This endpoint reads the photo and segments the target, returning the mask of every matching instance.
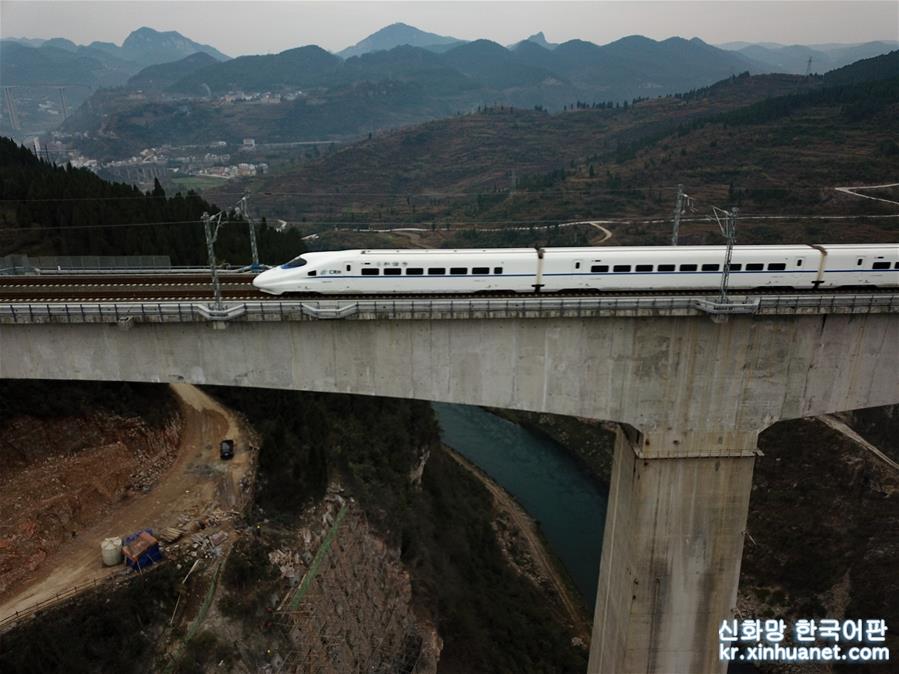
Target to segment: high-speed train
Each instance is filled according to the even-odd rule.
[[[252,283],[265,293],[376,294],[430,294],[496,292],[533,293],[537,292],[718,289],[726,252],[725,246],[681,246],[677,247],[604,247],[562,248],[349,250],[305,253],[280,266],[260,273]],[[728,285],[732,289],[778,288],[815,289],[850,287],[899,287],[899,244],[782,245],[733,246]]]

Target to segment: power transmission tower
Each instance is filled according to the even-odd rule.
[[[807,62],[806,76],[807,78],[810,74],[812,62],[812,58],[810,55]]]
[[[9,115],[10,125],[14,131],[21,131],[21,127],[19,121],[15,102],[12,91],[12,87],[4,87],[4,95]]]
[[[678,190],[675,211],[674,209],[673,229],[671,243],[672,246],[678,246],[678,235],[681,216],[683,212],[684,194],[682,184],[678,184]]]
[[[69,115],[64,93],[64,87],[58,87],[58,89],[62,110],[64,117],[65,121]]]
[[[214,309],[219,311],[223,310],[221,287],[217,272],[217,268],[214,251],[214,244],[221,226],[222,216],[221,212],[211,216],[205,212],[200,216],[203,221],[208,253],[209,263],[211,271],[214,296]],[[216,224],[213,230],[211,222],[215,218]]]
[[[738,210],[735,206],[731,211],[726,211],[713,206],[713,212],[717,221],[722,234],[726,240],[726,251],[724,265],[722,272],[719,296],[719,303],[723,304],[727,302],[727,293],[732,255],[733,247],[735,243],[735,229]],[[719,211],[724,218],[724,223],[718,218]]]
[[[247,221],[249,229],[251,248],[251,270],[256,271],[261,268],[259,261],[258,251],[255,226],[248,213],[247,206],[247,195],[244,195],[238,203],[238,210]]]

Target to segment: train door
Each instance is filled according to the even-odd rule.
[[[586,288],[589,284],[589,261],[585,259],[575,259],[573,262],[573,271],[572,282],[566,285],[573,288]]]
[[[855,261],[856,262],[855,267],[856,272],[854,276],[854,282],[846,285],[866,285],[872,282],[871,274],[865,272],[872,267],[865,256],[856,256]]]
[[[343,265],[341,281],[341,289],[344,291],[349,291],[352,289],[353,275],[355,267],[352,262],[344,262]]]

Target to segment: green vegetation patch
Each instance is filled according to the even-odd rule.
[[[151,571],[134,577],[114,590],[106,584],[76,600],[43,612],[32,620],[15,629],[0,636],[0,671],[22,674],[45,674],[49,672],[153,672],[156,641],[164,629],[175,605],[180,574],[174,564],[163,564]]]
[[[327,556],[340,525],[348,510],[347,506],[343,504],[333,524],[316,553],[311,564],[297,590],[291,599],[289,605],[291,610],[296,610],[311,585],[317,574],[322,563]]]

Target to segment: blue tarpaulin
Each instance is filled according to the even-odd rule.
[[[144,529],[123,538],[123,550],[126,566],[138,571],[151,565],[163,559],[159,544],[151,529]]]

